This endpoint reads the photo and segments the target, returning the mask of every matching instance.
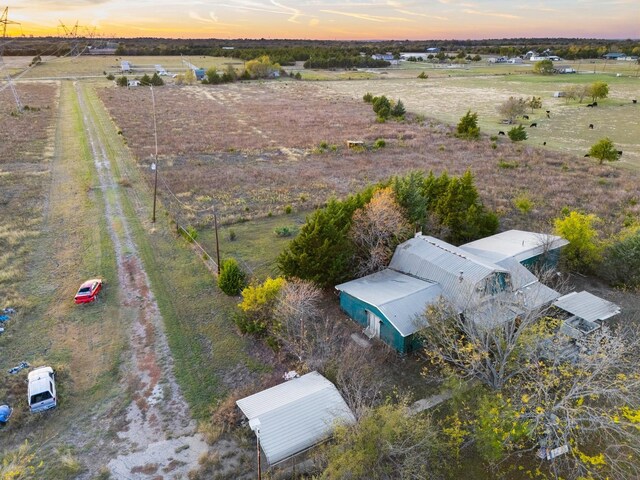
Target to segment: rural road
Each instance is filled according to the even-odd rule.
[[[122,188],[118,183],[113,167],[113,150],[108,148],[110,142],[121,141],[115,134],[112,124],[105,122],[106,115],[95,114],[103,106],[86,92],[90,88],[74,81],[75,90],[87,137],[104,200],[104,211],[116,258],[120,290],[116,292],[109,291],[108,295],[117,295],[120,300],[120,316],[124,320],[123,327],[129,329],[129,347],[126,352],[128,356],[123,366],[121,391],[131,393],[131,401],[126,410],[126,426],[118,431],[117,438],[119,455],[107,464],[114,479],[159,479],[185,478],[188,471],[196,468],[198,459],[208,448],[201,435],[196,433],[196,422],[191,418],[187,404],[173,374],[173,363],[164,330],[162,318],[150,286],[150,282],[131,234],[131,227],[123,209]],[[91,466],[91,458],[85,463]]]

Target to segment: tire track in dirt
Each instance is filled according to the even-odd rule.
[[[118,432],[121,454],[109,461],[108,466],[113,476],[119,479],[140,479],[183,478],[189,470],[197,466],[198,457],[209,448],[200,435],[196,433],[196,422],[191,419],[188,406],[175,379],[172,369],[173,364],[158,306],[150,287],[150,283],[139,256],[120,198],[120,188],[116,181],[103,136],[91,110],[92,106],[86,97],[80,84],[76,83],[75,88],[85,129],[104,199],[108,230],[115,250],[120,285],[121,315],[130,330],[130,358],[126,363],[123,389],[131,391],[132,401],[126,411],[126,427]]]

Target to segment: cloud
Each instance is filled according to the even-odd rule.
[[[314,27],[320,24],[320,20],[317,18],[313,18],[309,20],[308,25],[312,27]]]
[[[502,13],[482,12],[474,10],[468,9],[464,9],[463,12],[467,14],[474,15],[494,17],[510,19],[518,19],[522,18],[522,17],[514,15]]]
[[[271,3],[275,6],[284,9],[284,11],[289,12],[291,13],[291,17],[286,20],[293,23],[298,23],[297,18],[303,15],[302,11],[299,10],[295,8],[286,6],[279,3],[275,0],[271,0]]]
[[[367,21],[383,23],[396,22],[412,22],[412,20],[400,17],[378,16],[348,12],[344,12],[333,10],[320,10],[321,12],[326,13],[345,16],[359,19]]]

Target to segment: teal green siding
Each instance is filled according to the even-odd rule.
[[[411,336],[404,338],[395,328],[382,312],[376,307],[354,297],[344,292],[340,292],[340,307],[345,313],[364,328],[368,326],[367,310],[376,315],[381,319],[380,332],[380,339],[388,345],[392,347],[400,353],[407,353],[412,350],[413,344]]]
[[[561,248],[558,248],[550,250],[545,254],[542,254],[531,257],[520,262],[524,266],[528,268],[535,267],[549,269],[553,269],[557,268],[560,256]]]

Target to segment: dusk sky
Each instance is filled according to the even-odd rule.
[[[9,35],[63,35],[59,20],[69,27],[79,23],[79,34],[95,28],[97,34],[107,37],[255,38],[354,39],[363,40],[392,39],[468,39],[518,37],[640,38],[640,0],[550,0],[546,1],[494,0],[431,0],[415,1],[393,0],[186,0],[15,0],[9,5],[9,19],[22,24],[8,26]]]

